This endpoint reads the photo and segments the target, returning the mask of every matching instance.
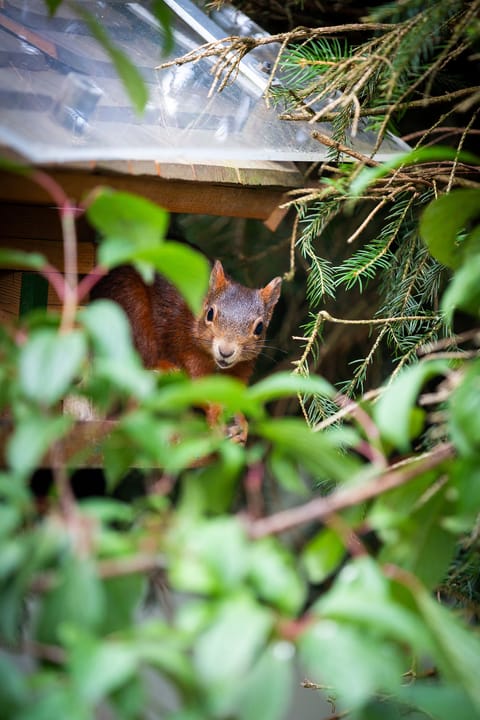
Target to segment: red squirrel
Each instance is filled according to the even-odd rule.
[[[152,284],[146,284],[131,266],[122,266],[115,269],[99,281],[91,293],[91,299],[107,298],[117,302],[124,310],[130,322],[135,346],[147,368],[163,370],[180,369],[193,379],[217,372],[232,376],[247,384],[251,376],[256,358],[264,345],[267,328],[280,294],[281,278],[277,276],[261,289],[250,289],[234,281],[226,275],[221,262],[216,260],[212,269],[207,293],[200,316],[195,317],[176,288],[163,277],[157,274]],[[212,426],[217,423],[222,409],[216,405],[207,407],[207,420]],[[240,428],[238,439],[243,442],[246,438],[246,421],[242,418],[236,418]]]

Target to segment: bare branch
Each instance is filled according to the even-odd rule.
[[[321,520],[343,509],[357,505],[410,482],[422,474],[436,467],[445,461],[454,457],[454,448],[449,442],[440,445],[420,459],[416,457],[412,458],[410,463],[398,469],[388,470],[373,480],[362,485],[349,488],[341,488],[327,497],[319,497],[303,505],[279,512],[271,516],[250,522],[246,521],[250,537],[256,539],[270,535],[281,533],[308,522]]]

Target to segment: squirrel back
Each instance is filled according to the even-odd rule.
[[[256,359],[264,344],[267,327],[280,294],[281,278],[277,277],[261,289],[250,289],[232,280],[225,274],[221,262],[217,260],[212,269],[207,293],[200,316],[195,317],[176,288],[163,277],[157,274],[152,285],[146,284],[135,270],[128,266],[119,266],[99,281],[91,293],[91,299],[107,298],[116,302],[125,310],[131,326],[135,345],[146,367],[160,369],[181,369],[193,378],[220,371],[248,382]]]

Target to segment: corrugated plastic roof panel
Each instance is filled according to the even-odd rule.
[[[326,156],[326,149],[310,136],[314,126],[307,123],[282,121],[262,95],[269,77],[265,69],[276,54],[276,48],[268,44],[259,52],[247,56],[236,79],[220,93],[211,93],[213,60],[209,59],[162,69],[156,67],[168,59],[162,56],[162,30],[146,4],[108,1],[84,3],[114,43],[139,69],[147,85],[149,100],[143,116],[135,113],[111,60],[93,37],[86,22],[63,2],[52,19],[43,0],[6,0],[0,6],[0,142],[35,163],[116,160],[148,160],[171,162],[266,160],[319,161]],[[264,32],[243,14],[228,6],[208,15],[190,0],[166,0],[172,9],[174,42],[171,58],[179,57],[208,41],[231,35],[250,35]],[[351,141],[353,148],[368,155],[375,145],[374,133],[361,129]],[[408,147],[391,135],[383,143],[375,158],[384,160]],[[314,127],[329,135],[329,124]]]

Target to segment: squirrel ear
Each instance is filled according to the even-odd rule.
[[[216,260],[213,267],[210,275],[209,288],[209,292],[218,292],[222,290],[228,283],[222,264],[219,260]]]
[[[260,290],[260,295],[268,311],[271,313],[280,296],[282,277],[276,277]]]

